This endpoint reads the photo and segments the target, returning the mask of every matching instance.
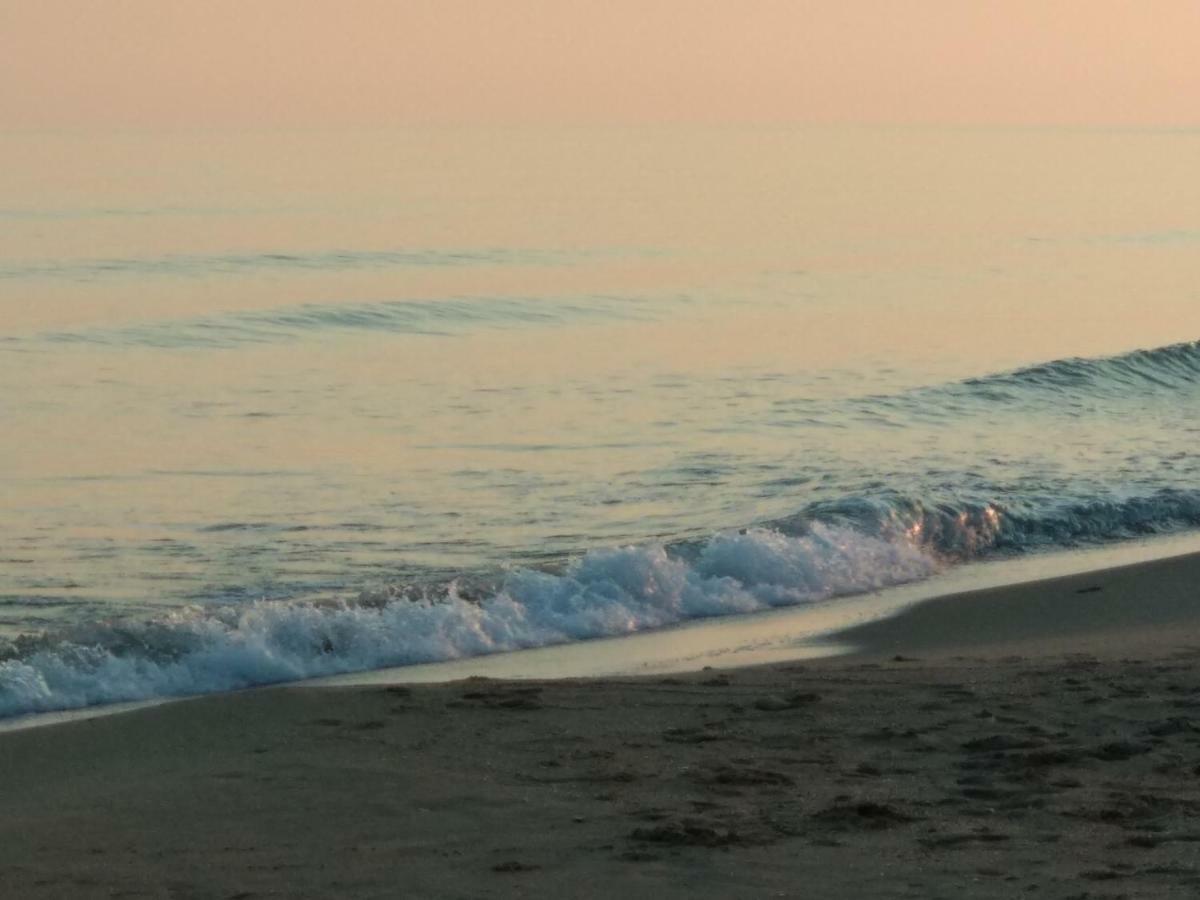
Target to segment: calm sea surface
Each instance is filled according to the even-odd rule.
[[[872,590],[979,560],[1200,527],[1200,188],[1200,134],[883,129],[445,129],[380,132],[2,135],[0,155],[0,715],[182,693],[558,643]]]

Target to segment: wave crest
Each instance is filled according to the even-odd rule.
[[[369,605],[346,602],[320,605],[261,602],[238,608],[188,609],[146,624],[99,624],[70,633],[20,641],[0,665],[0,716],[149,698],[205,693],[373,668],[431,662],[630,633],[695,619],[811,602],[928,577],[939,567],[937,559],[909,540],[887,540],[837,526],[815,523],[805,535],[791,536],[767,528],[715,536],[691,562],[658,544],[602,550],[586,554],[560,574],[521,569],[509,574],[492,594],[479,601],[465,599],[452,581],[439,596]]]
[[[1052,391],[1086,392],[1110,395],[1138,391],[1168,389],[1200,383],[1200,340],[1145,350],[1138,350],[1110,357],[1061,359],[1000,374],[964,381],[961,386],[976,394],[991,395],[993,399],[1004,399],[1004,392]]]

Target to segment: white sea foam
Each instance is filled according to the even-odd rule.
[[[771,607],[800,604],[928,577],[938,568],[937,560],[904,535],[889,541],[842,527],[817,524],[799,537],[765,529],[716,535],[690,562],[656,544],[595,551],[580,558],[561,575],[518,569],[481,603],[461,598],[452,583],[441,598],[418,601],[398,600],[381,606],[260,603],[238,608],[189,609],[149,623],[93,626],[89,632],[56,638],[0,664],[0,716],[156,697],[190,695],[373,668],[439,661],[629,633],[668,626],[694,618],[753,612]]]

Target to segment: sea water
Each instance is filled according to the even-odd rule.
[[[1100,545],[1200,527],[1200,181],[1194,177],[1200,135],[1192,132],[873,128],[444,128],[387,131],[3,134],[0,153],[0,715],[185,694],[622,635],[709,617],[826,602],[988,561]]]

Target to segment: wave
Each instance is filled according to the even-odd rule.
[[[702,618],[810,603],[924,579],[950,565],[989,556],[1107,541],[1200,526],[1200,492],[1162,491],[1146,496],[1056,502],[1034,497],[1008,504],[964,501],[926,502],[893,494],[814,504],[795,516],[699,541],[648,544],[592,551],[553,570],[520,568],[499,576],[463,576],[438,583],[401,582],[335,602],[263,601],[239,606],[191,607],[152,621],[98,623],[68,631],[19,638],[0,654],[0,717],[122,701],[206,693],[354,671],[439,661],[632,633]]]
[[[0,649],[0,716],[131,700],[202,693],[380,667],[439,661],[662,628],[692,619],[809,603],[927,578],[944,568],[977,560],[1115,541],[1200,527],[1200,489],[1193,488],[1195,469],[1184,443],[1150,470],[1134,459],[1125,488],[1107,487],[1109,476],[1013,470],[1005,483],[968,473],[905,474],[888,483],[908,485],[909,494],[875,482],[871,489],[843,487],[838,496],[801,506],[794,514],[696,540],[655,542],[592,551],[570,559],[535,560],[505,573],[465,571],[454,577],[415,575],[335,602],[293,592],[290,599],[221,605],[216,600],[149,621],[108,621],[21,638]],[[918,409],[926,416],[958,416],[1010,406],[1023,416],[1041,399],[1058,411],[1099,398],[1137,398],[1147,410],[1178,409],[1200,380],[1200,343],[1193,342],[1096,359],[1068,359],[900,394],[852,401],[875,411]],[[449,330],[513,319],[542,322],[570,316],[642,315],[646,308],[634,301],[598,298],[564,304],[520,299],[300,307],[161,327],[161,333],[109,329],[106,340],[158,342],[157,346],[220,346],[222,341],[277,340],[315,329]],[[1115,430],[1134,406],[1095,403]],[[246,530],[263,527],[252,522],[210,526]]]
[[[553,325],[589,319],[642,319],[651,317],[651,304],[636,298],[594,296],[569,299],[496,297],[393,301],[351,304],[309,304],[263,311],[240,312],[174,321],[161,320],[116,327],[101,327],[41,333],[33,340],[57,344],[82,344],[118,347],[187,348],[229,348],[241,345],[285,342],[327,331],[395,333],[447,336],[479,328],[514,328]]]
[[[440,249],[380,250],[369,251],[333,250],[314,252],[266,252],[242,254],[173,254],[151,257],[39,260],[0,265],[0,279],[59,279],[85,281],[130,275],[187,278],[244,274],[272,270],[315,271],[337,271],[407,267],[520,266],[566,265],[580,259],[581,253],[539,249],[481,248],[448,250]]]
[[[1200,341],[1192,341],[1146,350],[1138,350],[1114,356],[1097,358],[1066,358],[1005,373],[960,382],[961,389],[993,399],[1004,399],[1005,392],[1026,393],[1033,391],[1064,392],[1083,392],[1106,395],[1175,388],[1179,386],[1200,384]]]
[[[1066,358],[1000,373],[941,384],[922,386],[898,393],[861,396],[833,404],[806,403],[808,413],[820,422],[852,413],[858,421],[904,427],[913,421],[925,424],[956,421],[965,416],[989,414],[1001,409],[1012,409],[1022,414],[1047,411],[1070,417],[1094,414],[1100,400],[1107,404],[1161,397],[1175,399],[1181,391],[1193,391],[1200,387],[1200,342],[1193,341],[1099,358]]]
[[[158,205],[154,206],[131,206],[35,208],[0,208],[0,220],[32,221],[110,218],[186,217],[223,217],[301,212],[302,210],[265,207],[245,207],[241,208],[206,206]]]
[[[1200,527],[1200,490],[1161,489],[1150,493],[1125,496],[1099,496],[1063,497],[1035,492],[1008,496],[1004,502],[954,497],[929,501],[890,493],[809,504],[801,513],[768,524],[783,534],[802,533],[814,522],[823,522],[892,541],[904,535],[944,562],[965,562],[998,554],[1017,555],[1041,550],[1076,547],[1177,532]]]
[[[714,536],[690,562],[656,544],[590,552],[558,574],[525,569],[513,571],[484,599],[464,598],[456,581],[413,599],[318,604],[256,603],[245,607],[182,611],[151,623],[95,625],[72,633],[17,640],[0,667],[0,716],[149,698],[212,692],[351,671],[436,661],[631,633],[700,617],[744,613],[865,591],[925,577],[935,572],[938,562],[909,541],[886,541],[839,527],[817,524],[803,537],[762,529]]]

